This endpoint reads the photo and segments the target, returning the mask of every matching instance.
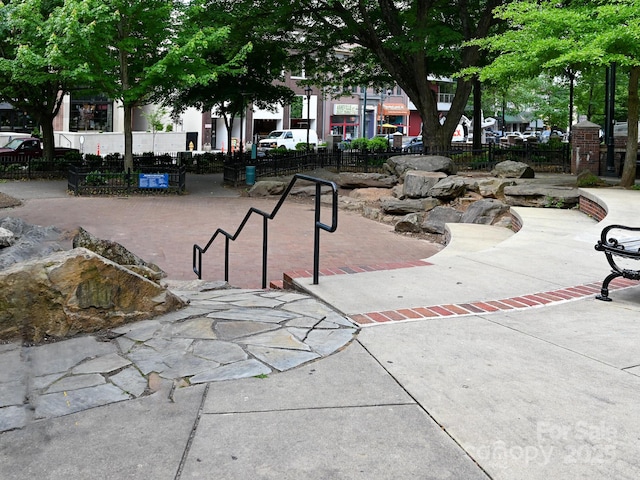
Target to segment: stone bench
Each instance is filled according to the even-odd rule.
[[[600,239],[595,246],[596,250],[604,252],[608,262],[612,268],[612,272],[606,277],[602,284],[601,293],[596,298],[603,301],[611,301],[608,295],[608,288],[609,284],[614,278],[621,277],[632,280],[640,280],[640,269],[625,268],[617,263],[625,259],[640,260],[640,233],[631,234],[627,232],[640,232],[640,227],[632,227],[614,224],[606,227],[601,232]]]

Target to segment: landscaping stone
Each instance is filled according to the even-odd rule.
[[[347,172],[345,173],[340,173],[334,180],[339,187],[347,189],[364,188],[391,188],[398,183],[398,178],[394,175],[386,175],[378,173],[359,173]]]
[[[447,157],[434,155],[402,155],[389,158],[385,166],[391,173],[403,179],[406,172],[410,170],[415,170],[433,172],[442,172],[448,175],[453,175],[457,171],[455,165],[451,159]]]
[[[421,230],[429,233],[440,234],[445,234],[446,231],[445,226],[446,223],[459,223],[462,217],[462,213],[451,207],[438,206],[428,212],[424,220],[421,225]]]
[[[403,196],[410,198],[423,198],[428,197],[430,191],[438,182],[447,177],[446,173],[438,172],[430,172],[414,170],[410,171],[407,171],[404,178]]]
[[[544,207],[565,208],[572,208],[578,204],[580,195],[579,189],[570,187],[554,186],[527,184],[523,184],[513,186],[505,187],[504,191],[506,204],[513,206]]]
[[[38,258],[42,258],[59,251],[67,250],[70,246],[64,245],[69,243],[64,237],[63,233],[55,227],[44,227],[28,224],[21,219],[12,217],[5,217],[0,222],[0,228],[6,231],[11,232],[12,238],[6,235],[4,241],[7,245],[0,249],[0,270],[7,268],[14,264]]]
[[[0,248],[8,247],[14,244],[16,240],[16,237],[14,233],[6,228],[0,227]]]
[[[101,239],[91,234],[83,228],[79,228],[77,233],[73,239],[73,248],[83,247],[119,265],[126,267],[147,278],[157,281],[167,276],[161,269],[156,265],[145,261],[118,243],[108,240]]]
[[[501,216],[509,211],[509,206],[495,199],[483,199],[472,203],[462,215],[461,220],[462,223],[469,223],[491,225]]]
[[[48,338],[65,338],[81,333],[88,333],[159,315],[182,307],[184,303],[165,288],[84,248],[76,248],[69,251],[58,252],[43,258],[17,264],[0,271],[0,339],[9,340],[19,338],[24,341],[38,343]]]
[[[411,213],[404,216],[396,223],[394,228],[396,232],[407,233],[418,233],[422,231],[421,222],[422,222],[422,218],[419,214],[415,213]]]
[[[417,213],[430,210],[441,203],[436,198],[412,199],[403,200],[390,198],[381,200],[381,208],[386,213],[396,215],[405,215],[411,213]]]
[[[503,178],[535,178],[535,173],[533,169],[525,163],[508,160],[498,163],[494,168],[491,173],[492,176]]]
[[[250,189],[248,193],[249,197],[257,197],[275,195],[281,195],[285,190],[288,184],[282,181],[261,180],[263,181],[257,181]]]
[[[361,200],[367,202],[376,202],[384,199],[393,198],[393,194],[391,189],[385,188],[372,187],[370,188],[358,188],[351,191],[348,198],[352,198],[357,200]]]
[[[478,193],[486,198],[498,198],[503,196],[505,187],[514,185],[517,183],[512,180],[507,180],[499,178],[484,178],[482,179],[478,179],[476,184]]]
[[[462,178],[455,176],[450,176],[441,180],[428,191],[428,196],[436,198],[444,201],[451,200],[463,196],[466,190],[466,186],[464,181]]]

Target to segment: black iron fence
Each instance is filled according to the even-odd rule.
[[[123,166],[115,170],[111,170],[107,168],[95,169],[90,166],[78,165],[70,165],[68,172],[68,190],[77,195],[116,195],[143,194],[181,194],[185,192],[186,186],[186,167],[179,165],[137,165],[133,170],[123,171]]]
[[[252,160],[250,155],[228,157],[224,165],[224,182],[236,186],[246,183],[247,166],[255,170],[255,178],[286,175],[318,168],[329,168],[337,172],[345,171],[358,172],[383,172],[385,164],[390,157],[406,154],[398,151],[389,151],[377,152],[354,150],[337,150],[332,152],[320,150],[316,152],[290,152],[270,154]],[[566,173],[570,172],[570,145],[565,143],[551,145],[541,144],[536,145],[504,146],[493,144],[487,144],[476,150],[469,144],[453,144],[449,150],[427,151],[423,154],[447,156],[452,159],[458,171],[491,171],[497,163],[508,160],[523,162],[528,164],[536,171]]]
[[[193,154],[189,152],[179,152],[177,156],[147,154],[134,157],[133,172],[152,173],[154,168],[159,172],[177,172],[179,167],[187,173],[201,174],[224,173],[225,183],[237,186],[246,182],[247,166],[255,167],[255,178],[289,175],[318,168],[329,168],[336,171],[369,172],[381,172],[389,157],[404,154],[398,151],[384,151],[380,152],[345,149],[331,151],[324,149],[310,152],[303,151],[269,152],[252,160],[250,152],[230,154],[215,153]],[[471,144],[453,144],[447,151],[427,151],[426,154],[447,156],[453,159],[458,171],[490,171],[497,163],[507,160],[520,161],[529,164],[535,171],[554,172],[570,172],[570,144],[559,143],[505,146],[497,144],[487,144],[478,149],[473,149]],[[117,154],[104,156],[87,154],[83,157],[77,155],[72,157],[50,160],[19,157],[0,157],[0,178],[10,179],[65,178],[71,175],[70,171],[72,167],[87,174],[92,172],[110,175],[108,184],[119,184],[115,174],[125,175],[123,157]],[[127,180],[123,177],[119,189],[133,188],[135,182],[132,176]]]
[[[58,158],[50,160],[38,158],[25,159],[25,156],[2,156],[0,159],[0,178],[5,179],[46,179],[65,178],[70,165],[77,161],[77,159]]]

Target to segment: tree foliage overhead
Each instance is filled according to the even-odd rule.
[[[89,75],[90,67],[83,57],[83,53],[91,48],[91,39],[94,32],[93,13],[84,4],[72,9],[64,1],[22,0],[13,0],[6,3],[0,2],[0,97],[14,106],[26,112],[41,126],[45,157],[52,158],[54,150],[53,120],[58,113],[65,94],[85,84]]]
[[[636,0],[602,0],[588,1],[524,0],[507,5],[497,10],[496,15],[511,27],[504,33],[474,43],[499,54],[490,66],[482,70],[481,78],[502,81],[536,75],[543,70],[554,74],[560,71],[578,71],[615,64],[629,69],[628,102],[629,135],[626,158],[621,185],[631,186],[635,179],[635,162],[637,146],[638,104],[638,88],[637,81],[640,70],[640,2]]]
[[[500,0],[458,0],[454,2],[442,0],[414,0],[401,2],[392,0],[349,1],[317,0],[244,0],[233,3],[249,18],[260,19],[270,37],[288,45],[290,49],[290,64],[305,71],[310,83],[328,86],[386,86],[395,82],[405,91],[418,110],[423,120],[423,135],[428,145],[434,148],[447,148],[472,89],[472,80],[462,77],[458,79],[456,93],[451,110],[444,125],[440,124],[437,105],[437,93],[427,77],[450,76],[462,68],[477,65],[483,60],[478,47],[465,44],[469,40],[486,36],[494,25],[492,10],[504,2]]]
[[[199,53],[204,69],[208,66],[216,74],[198,78],[200,80],[168,94],[165,103],[178,112],[190,106],[206,111],[216,110],[225,120],[229,137],[234,118],[240,115],[249,103],[261,108],[269,108],[278,103],[282,104],[290,102],[294,96],[292,90],[281,83],[283,71],[290,57],[284,43],[271,32],[276,26],[265,16],[249,15],[238,3],[219,0],[195,0],[186,9],[183,24],[184,28],[175,42],[182,48],[184,44],[208,29],[225,31],[223,41],[203,43]],[[231,147],[230,137],[227,144]]]
[[[405,91],[419,112],[423,121],[423,137],[427,146],[437,149],[446,149],[465,107],[472,89],[472,79],[459,76],[451,108],[442,126],[438,113],[436,90],[427,77],[451,76],[462,68],[479,65],[483,60],[478,48],[464,43],[475,38],[482,38],[491,32],[494,25],[492,10],[503,2],[499,0],[422,1],[396,2],[392,0],[379,0],[367,2],[342,2],[320,1],[305,13],[312,23],[305,33],[312,44],[334,47],[341,43],[356,46],[354,62],[346,55],[338,65],[333,59],[336,51],[323,48],[317,64],[343,68],[345,81],[361,80],[366,85],[367,77],[375,79],[386,74]]]

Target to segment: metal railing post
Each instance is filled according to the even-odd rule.
[[[268,220],[273,220],[298,179],[314,182],[316,186],[314,225],[314,269],[313,278],[314,284],[318,284],[319,270],[319,235],[321,229],[331,233],[337,229],[338,200],[337,185],[333,182],[300,174],[295,174],[276,206],[270,214],[252,207],[248,211],[237,230],[233,235],[219,228],[214,233],[204,248],[194,243],[193,250],[193,270],[200,280],[202,276],[202,254],[207,251],[219,234],[225,236],[225,282],[229,280],[229,259],[230,241],[234,241],[243,229],[251,215],[255,213],[263,217],[263,255],[262,278],[262,288],[266,288],[267,278],[268,242]],[[321,185],[331,186],[332,192],[332,225],[323,224],[320,219],[321,195]]]

